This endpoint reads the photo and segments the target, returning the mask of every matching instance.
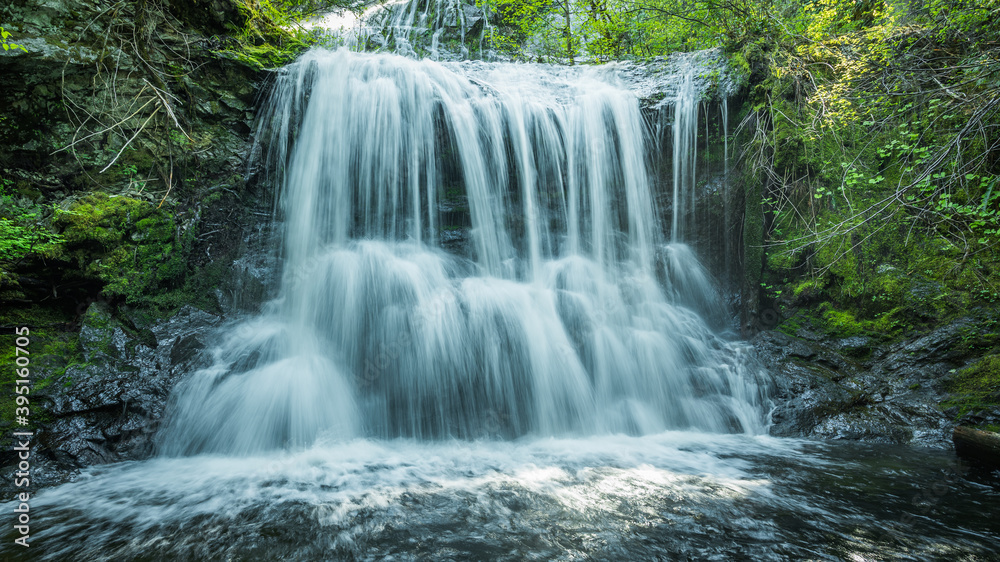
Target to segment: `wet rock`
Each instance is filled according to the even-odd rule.
[[[251,230],[244,240],[246,253],[232,262],[225,280],[217,290],[217,299],[222,310],[227,314],[256,313],[265,302],[275,297],[282,272],[278,255],[280,245],[272,243],[276,236],[277,225],[268,225],[262,223],[259,227]],[[312,272],[308,267],[300,271],[288,272],[291,281],[308,277]]]
[[[464,24],[466,29],[470,30],[474,29],[476,25],[483,21],[485,15],[482,8],[472,5],[465,5],[462,7],[464,14]]]
[[[266,274],[258,263],[249,264],[243,277],[232,274],[234,260],[254,247],[246,233],[269,216],[270,202],[253,191],[246,178],[253,110],[266,77],[248,64],[219,56],[221,34],[244,19],[232,0],[172,0],[163,4],[123,3],[114,10],[88,0],[14,0],[5,7],[5,29],[28,51],[13,50],[0,57],[0,119],[5,150],[0,152],[2,174],[48,206],[65,210],[94,190],[169,207],[177,226],[175,236],[185,240],[183,276],[157,290],[187,286],[186,280],[211,279],[169,302],[191,302],[199,296],[198,307],[225,312],[252,310],[269,297]],[[25,278],[23,303],[46,304],[55,311],[87,309],[82,318],[69,317],[63,329],[79,329],[80,356],[60,363],[64,371],[38,372],[39,381],[54,375],[55,381],[37,392],[46,421],[38,433],[40,472],[48,465],[54,475],[64,468],[141,457],[152,451],[151,437],[176,379],[200,365],[211,329],[220,317],[186,306],[171,318],[150,323],[141,319],[149,313],[111,312],[103,303],[85,307],[96,298],[125,299],[105,292],[109,280],[87,274],[87,263],[100,264],[109,249],[99,244],[80,248],[80,254],[36,263],[27,259],[14,274]],[[132,122],[122,121],[128,135],[90,134],[124,118],[141,106],[147,109]],[[148,239],[146,229],[139,229],[121,238],[130,251]],[[102,172],[134,129],[137,136],[103,176]],[[132,31],[141,14],[156,26]],[[141,32],[142,45],[120,40],[120,32],[131,39]],[[197,107],[200,100],[209,100],[211,112],[201,113]],[[230,300],[212,307],[211,297],[221,294]],[[151,125],[142,133],[141,124],[149,117]],[[170,134],[156,123],[162,118]],[[132,270],[121,274],[129,282]]]
[[[55,419],[46,425],[39,438],[49,460],[63,469],[145,457],[153,452],[153,435],[163,414],[170,391],[182,375],[202,365],[208,337],[221,318],[189,306],[183,308],[173,317],[152,325],[149,329],[155,338],[155,346],[146,345],[120,325],[112,321],[102,303],[93,303],[80,333],[87,363],[71,367],[39,394],[48,402],[48,410]]]
[[[965,318],[941,327],[925,335],[891,344],[881,344],[868,337],[833,338],[819,336],[811,330],[807,339],[773,331],[761,332],[752,340],[759,360],[770,370],[776,381],[771,433],[775,435],[856,440],[886,443],[906,443],[945,448],[950,447],[952,429],[956,425],[955,413],[942,411],[938,405],[947,396],[942,385],[948,374],[968,362],[960,343],[972,319]]]
[[[873,342],[871,338],[863,336],[856,336],[841,339],[836,342],[837,350],[842,353],[851,357],[861,357],[865,356],[872,351],[873,346]]]

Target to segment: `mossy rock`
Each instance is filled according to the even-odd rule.
[[[169,290],[182,284],[187,268],[186,256],[193,237],[193,229],[184,229],[171,214],[149,202],[125,197],[113,197],[103,193],[94,193],[78,201],[67,210],[60,212],[54,222],[65,240],[64,258],[76,263],[84,276],[104,282],[103,294],[110,299],[123,298],[128,304],[143,304],[152,296]]]
[[[945,387],[952,395],[941,405],[946,409],[956,408],[957,412],[957,418],[963,418],[967,416],[979,416],[1000,410],[1000,355],[988,355],[969,367],[958,372],[946,382]]]
[[[11,399],[0,401],[0,429],[4,430],[0,441],[0,445],[6,446],[10,441],[8,428],[16,427],[20,430],[34,430],[44,426],[52,417],[48,410],[46,401],[31,397],[43,391],[55,381],[64,375],[68,367],[81,363],[83,361],[77,333],[31,328],[27,334],[28,344],[23,348],[30,353],[28,384],[29,392],[30,403],[29,407],[28,424],[23,426],[15,426],[15,389],[17,380],[22,379],[14,368],[4,368],[0,374],[0,391]],[[0,335],[0,363],[13,366],[18,355],[16,351],[18,336],[11,334]],[[19,326],[26,326],[26,323],[20,323]]]

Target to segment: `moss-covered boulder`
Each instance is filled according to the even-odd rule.
[[[954,372],[945,383],[950,395],[942,404],[960,423],[994,431],[1000,430],[1000,355],[995,354],[985,356],[968,367]]]

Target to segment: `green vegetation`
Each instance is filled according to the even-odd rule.
[[[722,46],[732,66],[749,84],[738,120],[743,196],[747,202],[744,224],[746,305],[756,308],[755,288],[761,287],[759,298],[809,317],[811,325],[832,336],[866,335],[888,341],[996,306],[1000,299],[1000,74],[1000,1],[932,0],[910,3],[887,0],[823,0],[807,3],[784,0],[617,0],[565,2],[482,0],[497,16],[495,47],[511,56],[573,62],[657,56],[676,51]]]
[[[40,19],[13,5],[7,16],[17,21],[17,35],[55,45],[74,44],[69,61],[51,62],[46,54],[8,59],[12,72],[23,68],[25,86],[7,87],[0,96],[0,139],[7,148],[0,156],[0,323],[8,326],[32,310],[26,322],[32,326],[73,325],[81,302],[98,297],[138,315],[164,315],[187,303],[214,310],[214,292],[225,271],[210,258],[230,250],[229,242],[207,241],[191,259],[199,235],[224,232],[214,207],[241,197],[242,176],[234,157],[246,140],[240,136],[254,97],[255,69],[281,65],[305,47],[293,22],[332,3],[311,1],[231,0],[210,3],[173,0],[164,3],[134,2],[82,13],[55,11]],[[57,65],[64,77],[56,88],[46,66]],[[15,47],[6,29],[1,34],[6,50]],[[207,39],[195,46],[190,37]]]
[[[495,49],[509,55],[525,55],[532,54],[537,57],[549,56],[559,58],[571,64],[580,53],[581,30],[574,28],[574,20],[579,17],[582,5],[570,0],[561,0],[554,2],[547,0],[524,0],[513,2],[482,0],[477,3],[485,9],[496,13],[499,24],[487,37]]]
[[[242,25],[231,25],[224,43],[224,48],[218,51],[221,55],[234,58],[252,67],[259,69],[277,68],[289,63],[310,46],[325,44],[327,38],[305,28],[301,23],[313,16],[334,11],[350,11],[358,14],[375,2],[367,0],[232,0],[239,12]]]
[[[686,51],[740,43],[751,37],[766,37],[770,29],[773,6],[770,2],[740,1],[736,2],[663,0],[561,0],[554,2],[547,0],[479,0],[478,4],[496,14],[497,24],[490,37],[496,50],[508,55],[524,58],[549,58],[572,64],[579,59],[601,61],[658,56],[677,51]]]
[[[830,331],[844,334],[868,332],[891,338],[965,315],[978,306],[994,304],[1000,297],[1000,201],[997,197],[997,132],[1000,56],[994,41],[997,24],[989,19],[990,9],[976,4],[931,2],[913,9],[882,2],[851,5],[829,0],[784,19],[788,32],[769,44],[757,42],[740,52],[765,63],[745,122],[754,128],[747,147],[749,180],[759,179],[766,190],[762,201],[769,223],[766,269],[771,280],[790,280],[795,296],[790,305],[826,302],[822,315]]]
[[[16,427],[20,430],[34,430],[51,421],[51,416],[45,408],[45,401],[37,395],[65,373],[68,368],[80,361],[79,339],[76,333],[64,333],[48,330],[34,331],[30,333],[30,343],[28,349],[31,360],[30,366],[29,425],[25,426],[14,426],[16,405],[14,399],[15,381],[19,378],[15,369],[11,367],[15,364],[16,336],[12,334],[0,335],[0,363],[6,367],[0,371],[0,392],[9,399],[0,401],[0,427],[3,431],[3,435],[0,439],[0,446],[7,446],[10,442],[10,427]]]
[[[35,202],[31,198],[14,190],[12,180],[0,177],[0,286],[4,285],[5,269],[14,267],[18,262],[31,257],[51,257],[59,251],[59,246],[63,241],[61,236],[53,232],[45,226],[45,219],[51,217],[53,210]]]
[[[836,338],[863,336],[886,343],[964,318],[976,319],[959,343],[963,360],[998,352],[1000,328],[989,313],[1000,305],[1000,10],[1000,1],[936,0],[820,0],[808,3],[782,0],[478,0],[491,16],[487,42],[504,56],[572,64],[646,58],[719,45],[747,88],[735,102],[732,147],[741,146],[739,197],[747,203],[742,227],[748,304],[769,300],[788,313],[779,328],[793,335],[803,327]],[[304,18],[332,7],[362,10],[367,1],[227,0],[209,3],[176,0],[163,3],[135,2],[93,15],[92,36],[72,37],[74,48],[88,52],[86,76],[71,64],[59,94],[45,83],[11,96],[0,114],[0,140],[14,149],[0,159],[0,294],[3,325],[25,322],[50,327],[73,320],[54,289],[65,287],[130,309],[130,314],[162,314],[188,303],[212,309],[212,290],[225,273],[223,262],[194,260],[205,214],[228,192],[240,198],[241,178],[212,176],[244,139],[233,132],[247,117],[258,73],[238,70],[280,67],[321,39],[300,25]],[[964,412],[996,404],[996,355],[991,355],[952,382]],[[0,28],[3,50],[24,49],[10,33]],[[204,53],[184,35],[193,29],[203,34]],[[28,282],[49,301],[30,305]],[[54,333],[46,345],[76,345]],[[67,19],[66,29],[84,26]],[[224,218],[210,229],[225,229]]]
[[[955,374],[946,384],[946,388],[953,396],[941,405],[946,408],[956,408],[958,419],[969,415],[977,415],[992,409],[1000,408],[1000,355],[988,355],[973,365]]]
[[[241,0],[236,3],[245,23],[230,36],[227,47],[219,52],[225,56],[231,56],[257,69],[275,68],[290,62],[307,47],[310,41],[308,33],[298,26],[296,14],[285,3],[266,0]]]
[[[193,233],[182,224],[178,224],[165,209],[161,209],[148,202],[124,197],[111,197],[102,193],[88,195],[65,210],[60,210],[54,224],[61,229],[64,240],[64,257],[76,263],[80,274],[103,281],[105,295],[111,298],[122,297],[127,304],[144,303],[180,284],[187,269],[186,256]]]
[[[12,34],[4,29],[1,25],[0,28],[0,44],[2,44],[4,51],[7,51],[15,49],[19,49],[25,52],[28,52],[26,48],[22,45],[10,41]]]

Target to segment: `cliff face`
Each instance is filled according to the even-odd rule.
[[[244,64],[219,56],[219,39],[205,34],[221,25],[206,17],[199,28],[183,22],[214,11],[215,1],[198,12],[186,4],[121,3],[108,8],[102,4],[71,0],[52,0],[39,5],[16,2],[6,9],[7,29],[24,50],[12,49],[0,58],[0,107],[4,107],[0,128],[3,216],[17,223],[26,237],[48,242],[2,256],[2,298],[24,304],[57,301],[63,312],[75,314],[76,303],[100,293],[134,306],[163,310],[174,308],[184,299],[165,297],[188,283],[192,268],[201,270],[232,244],[233,229],[220,228],[225,221],[213,209],[232,208],[243,192],[252,109],[261,74]]]
[[[267,74],[227,53],[229,37],[245,24],[239,5],[228,0],[106,3],[83,0],[14,1],[0,10],[7,41],[24,47],[0,52],[0,229],[0,325],[4,359],[13,348],[13,328],[30,327],[34,393],[31,425],[41,433],[42,453],[64,467],[111,461],[149,452],[149,441],[178,365],[185,364],[203,344],[191,340],[233,301],[234,284],[256,283],[256,279],[233,274],[233,260],[244,252],[256,214],[266,214],[272,203],[247,184],[253,172],[247,168],[254,105]],[[10,426],[14,412],[2,408],[0,424]],[[13,374],[0,377],[1,391],[10,391]]]

